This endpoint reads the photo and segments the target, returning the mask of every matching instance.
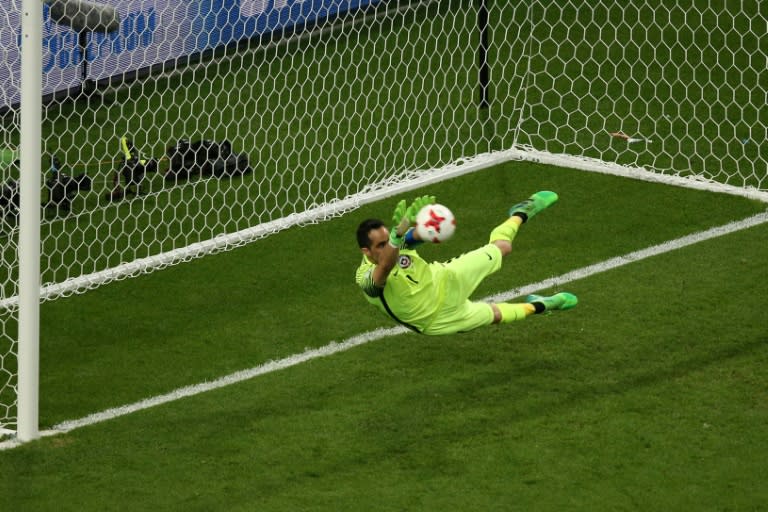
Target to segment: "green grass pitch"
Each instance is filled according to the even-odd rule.
[[[461,335],[432,338],[399,334],[212,391],[94,424],[0,452],[0,510],[228,510],[327,510],[758,511],[768,509],[768,437],[768,342],[764,310],[768,225],[762,224],[561,285],[581,298],[576,309]],[[360,257],[352,232],[364,216],[388,216],[397,199],[392,197],[322,224],[290,229],[253,244],[41,305],[41,429],[231,374],[394,325],[366,303],[352,278]],[[475,82],[431,74],[452,105],[463,105],[461,128],[446,134],[436,99],[413,96],[384,106],[369,105],[368,117],[346,117],[355,107],[324,94],[320,82],[271,91],[265,76],[289,81],[308,68],[334,81],[350,71],[339,65],[370,52],[374,73],[348,93],[425,73],[409,55],[393,63],[379,50],[414,36],[414,22],[442,29],[450,11],[466,12],[435,45],[462,49],[451,55],[470,76],[475,72],[474,22],[467,2],[441,2],[360,38],[333,40],[336,54],[324,46],[280,47],[243,57],[254,97],[248,112],[292,98],[315,97],[330,107],[299,115],[288,107],[271,125],[243,124],[212,137],[232,136],[260,166],[245,182],[168,187],[155,177],[147,205],[184,204],[195,215],[166,225],[159,210],[132,211],[131,202],[102,209],[95,192],[75,206],[90,213],[44,225],[50,232],[77,225],[71,236],[49,238],[43,252],[68,245],[60,261],[94,271],[130,258],[168,249],[221,229],[234,230],[284,214],[282,201],[335,187],[353,193],[362,174],[442,165],[460,156],[511,144],[523,63],[509,33],[495,29],[495,62],[492,141],[475,108]],[[511,204],[542,188],[558,191],[560,202],[524,226],[502,270],[485,280],[476,297],[505,292],[766,211],[765,204],[736,197],[526,163],[512,162],[414,192],[434,194],[457,214],[458,233],[447,245],[423,247],[426,258],[445,259],[482,244]],[[151,154],[196,126],[194,111],[205,110],[213,124],[234,117],[224,99],[203,93],[222,88],[221,75],[233,67],[225,62],[180,76],[139,83],[101,104],[85,108],[80,129],[61,124],[80,104],[50,106],[44,128],[51,151],[66,147],[65,161],[96,162],[113,153],[115,139],[125,133],[144,133]],[[592,60],[561,84],[562,104],[543,117],[544,98],[534,98],[529,120],[552,152],[569,149],[567,140],[585,142],[606,129],[600,117],[587,119],[584,130],[556,138],[573,104],[589,111],[579,74],[602,72]],[[633,118],[640,133],[668,114],[670,132],[689,128],[681,120],[704,114],[683,101],[681,110],[670,111],[675,90],[661,91],[646,79],[630,91],[646,101],[611,104],[617,122]],[[282,198],[267,194],[249,203],[249,214],[220,225],[206,212],[275,185],[277,164],[318,178],[290,185]],[[743,127],[764,124],[763,111],[725,111],[725,122],[697,126],[699,140],[736,139]],[[288,148],[301,146],[298,135],[318,119],[337,128],[339,138],[274,159],[265,141],[284,140]],[[764,145],[753,144],[737,154],[723,147],[724,162],[738,167],[766,156]],[[101,240],[108,224],[126,226],[110,254],[80,242]],[[183,85],[202,100],[180,114],[166,108]],[[490,1],[496,17],[513,28],[528,12]],[[622,151],[617,159],[628,164],[652,164],[664,152]],[[610,36],[619,41],[664,38],[668,28],[639,33],[622,28]],[[741,16],[732,32],[690,33],[691,38],[750,36]],[[115,115],[121,106],[156,114],[149,130],[135,115]],[[559,26],[533,3],[538,37],[545,24]],[[697,105],[717,107],[720,92],[705,89]],[[574,41],[561,62],[577,63],[584,41]],[[716,22],[714,6],[696,1],[707,27]],[[727,82],[741,104],[757,89]],[[113,132],[92,140],[87,124],[106,123]],[[764,72],[741,76],[749,85],[764,84]],[[319,155],[333,162],[336,174],[313,164]],[[591,16],[617,16],[619,7],[593,10]],[[728,69],[742,67],[747,54],[736,52]],[[66,269],[44,273],[45,281],[66,278]],[[105,164],[96,174],[104,187],[112,168]],[[680,62],[685,48],[672,47],[668,59]],[[672,9],[671,28],[685,17],[682,9]],[[682,136],[682,155],[697,143]],[[13,318],[2,318],[6,333],[15,330]],[[14,248],[6,243],[2,256],[12,262]],[[647,2],[637,10],[652,25]],[[430,143],[438,137],[450,141],[437,150]],[[197,187],[214,187],[203,201]],[[690,63],[690,76],[707,71]],[[641,43],[625,51],[649,52]],[[620,147],[606,138],[604,150]]]
[[[575,310],[463,335],[432,338],[402,334],[230,386],[1,452],[0,507],[17,510],[162,508],[172,510],[424,510],[513,509],[560,510],[760,510],[768,497],[765,493],[767,348],[761,302],[768,228],[765,224],[563,285],[582,299]],[[352,280],[359,257],[352,231],[362,216],[389,214],[393,200],[376,203],[329,223],[290,230],[244,248],[43,305],[41,424],[46,427],[232,373],[392,324],[366,303]],[[505,291],[760,212],[765,206],[748,200],[554,168],[512,163],[428,188],[453,208],[460,222],[456,237],[444,245],[424,248],[429,258],[447,258],[484,242],[511,202],[540,187],[559,191],[561,202],[524,227],[504,268],[485,282],[477,297]]]

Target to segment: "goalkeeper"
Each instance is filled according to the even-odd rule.
[[[530,294],[523,303],[496,303],[474,302],[468,299],[483,279],[501,268],[502,258],[511,252],[513,240],[522,224],[556,202],[558,198],[555,192],[542,191],[515,205],[509,211],[510,217],[492,231],[487,245],[446,262],[425,262],[414,249],[421,243],[415,230],[409,227],[422,207],[435,202],[434,196],[420,196],[409,207],[402,199],[393,213],[391,230],[379,219],[367,219],[360,224],[357,231],[358,244],[363,254],[362,261],[356,272],[356,280],[369,302],[401,324],[419,333],[430,335],[449,334],[468,331],[487,325],[517,321],[530,315],[547,311],[572,309],[577,303],[576,295],[564,292],[548,297]]]

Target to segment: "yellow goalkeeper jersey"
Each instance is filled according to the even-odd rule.
[[[437,262],[429,263],[422,259],[415,250],[402,249],[399,254],[397,263],[389,274],[384,288],[377,287],[373,282],[372,275],[375,264],[364,255],[361,263],[356,272],[356,282],[364,292],[367,300],[383,312],[410,329],[421,332],[430,325],[444,301],[445,294],[443,278],[445,264]]]

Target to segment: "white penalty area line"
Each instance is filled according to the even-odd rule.
[[[739,221],[735,221],[722,226],[689,235],[617,257],[579,269],[530,285],[491,296],[484,300],[491,302],[504,302],[520,296],[527,295],[545,289],[558,287],[564,284],[645,259],[701,242],[753,227],[768,222],[768,210]]]
[[[207,392],[300,364],[316,358],[329,356],[376,340],[412,332],[402,326],[380,328],[357,335],[340,342],[333,341],[322,347],[312,349],[275,361],[270,361],[252,368],[239,371],[212,381],[187,386],[168,393],[89,415],[79,419],[61,422],[50,429],[39,432],[41,437],[46,437],[66,433],[79,428],[92,425],[173,401]],[[760,225],[768,222],[768,211],[747,218],[687,236],[614,258],[516,289],[481,299],[488,302],[499,302],[508,301],[517,297],[556,287],[606,271],[701,242]],[[24,443],[16,438],[0,442],[0,450],[16,447]]]

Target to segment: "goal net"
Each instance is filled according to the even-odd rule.
[[[766,144],[768,72],[767,9],[761,2],[711,5],[709,1],[557,2],[478,0],[389,1],[383,0],[107,0],[120,17],[116,31],[77,32],[52,19],[49,4],[43,7],[43,99],[41,264],[43,300],[50,300],[253,241],[290,226],[323,220],[380,197],[512,159],[555,162],[564,165],[725,186],[762,195],[768,188],[768,150]],[[12,432],[16,423],[18,276],[15,149],[21,138],[18,115],[21,61],[19,0],[0,0],[0,86],[3,261],[0,273],[0,428]]]

